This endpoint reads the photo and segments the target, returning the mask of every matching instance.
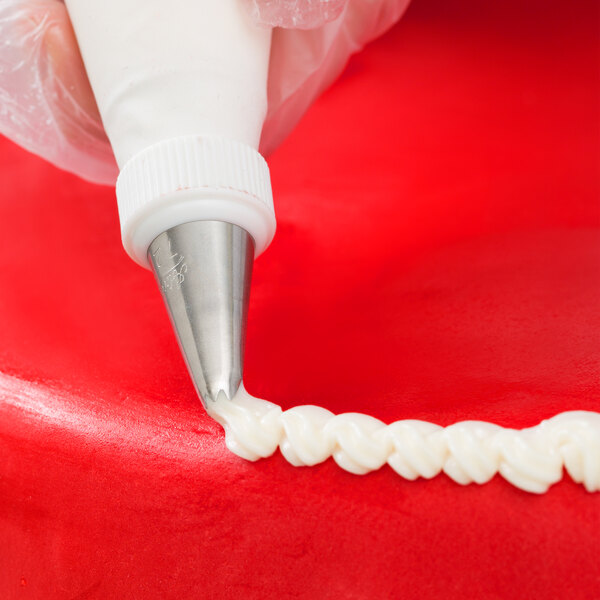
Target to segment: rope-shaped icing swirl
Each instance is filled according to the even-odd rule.
[[[421,477],[429,479],[443,472],[457,483],[464,485],[473,482],[484,484],[497,473],[517,487],[532,493],[543,493],[561,479],[564,467],[574,481],[582,483],[589,492],[600,490],[600,413],[581,411],[564,412],[533,427],[521,430],[507,429],[487,422],[465,421],[445,427],[418,420],[401,420],[388,425],[377,419],[363,414],[351,413],[336,415],[318,406],[299,406],[283,412],[278,405],[250,396],[242,387],[232,402],[223,396],[210,409],[210,414],[225,428],[227,447],[240,457],[253,461],[273,454],[278,447],[285,459],[295,466],[311,466],[322,462],[331,456],[340,467],[354,474],[365,474],[387,464],[402,477],[411,480]]]

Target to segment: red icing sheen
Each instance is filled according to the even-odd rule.
[[[527,427],[564,410],[600,410],[599,106],[597,2],[415,2],[399,25],[352,61],[344,76],[315,105],[292,136],[270,160],[279,226],[273,246],[256,262],[251,304],[246,369],[247,390],[287,407],[313,402],[336,412],[361,411],[389,422],[403,418],[425,419],[445,425],[464,419],[485,419],[510,427]],[[206,416],[194,395],[152,276],[132,263],[121,249],[114,192],[59,171],[3,140],[0,144],[4,201],[0,203],[0,516],[0,597],[4,599],[305,598],[599,598],[600,499],[566,479],[541,497],[519,491],[497,477],[489,485],[461,487],[442,476],[430,481],[403,482],[388,467],[364,477],[350,475],[329,462],[311,469],[294,469],[279,456],[249,464],[227,452],[220,427]]]

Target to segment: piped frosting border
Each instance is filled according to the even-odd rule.
[[[334,414],[326,409],[315,406],[300,406],[284,411],[276,404],[250,396],[242,386],[232,401],[223,395],[209,407],[209,413],[225,430],[227,447],[238,456],[251,461],[270,456],[279,448],[284,458],[294,466],[313,466],[332,457],[341,468],[355,474],[363,474],[379,469],[386,463],[404,479],[431,478],[443,472],[458,484],[486,483],[498,473],[514,486],[532,493],[545,493],[551,485],[562,479],[564,468],[575,482],[582,484],[588,492],[600,491],[600,413],[585,411],[564,412],[527,429],[516,430],[481,421],[464,421],[445,427],[419,420],[401,420],[387,425],[378,419],[359,413]]]

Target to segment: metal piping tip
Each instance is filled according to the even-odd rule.
[[[196,221],[173,227],[157,237],[148,249],[148,257],[166,305],[190,374],[205,408],[215,402],[222,392],[229,400],[236,394],[242,379],[246,325],[254,252],[254,240],[244,229],[228,223],[215,221]]]

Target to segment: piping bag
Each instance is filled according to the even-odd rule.
[[[271,243],[276,227],[268,166],[257,150],[267,107],[267,79],[272,29],[255,24],[236,0],[104,0],[100,2],[65,0],[104,125],[120,169],[116,190],[123,245],[130,257],[140,265],[153,270],[195,387],[206,409],[223,394],[231,400],[241,384],[248,303],[253,261]]]

